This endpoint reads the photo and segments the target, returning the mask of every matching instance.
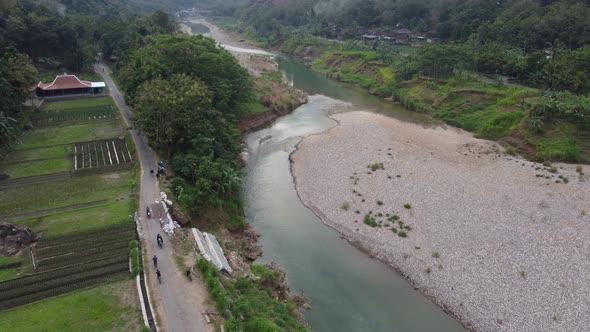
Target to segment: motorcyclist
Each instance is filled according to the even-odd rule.
[[[149,207],[146,207],[146,214],[148,217],[149,219],[151,216],[151,212]]]
[[[157,257],[155,254],[152,259],[154,267],[157,267]]]

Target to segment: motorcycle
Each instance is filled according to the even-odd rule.
[[[151,211],[149,207],[146,207],[146,214],[148,218],[151,218]]]
[[[187,277],[190,282],[192,282],[193,278],[192,280],[192,275],[191,270],[187,270],[186,273]]]

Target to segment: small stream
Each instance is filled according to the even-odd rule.
[[[285,269],[293,293],[303,292],[311,301],[312,309],[306,312],[305,317],[310,327],[317,331],[464,331],[463,327],[417,291],[396,271],[352,246],[334,230],[324,225],[318,217],[302,204],[295,189],[290,169],[289,156],[302,137],[321,132],[337,124],[327,116],[329,110],[352,106],[356,109],[367,109],[392,116],[404,121],[431,126],[433,121],[418,113],[410,112],[356,88],[326,78],[313,72],[302,64],[290,59],[279,57],[278,61],[281,71],[290,84],[308,93],[309,102],[288,115],[281,117],[269,127],[252,133],[245,137],[247,152],[247,166],[244,171],[243,199],[248,220],[260,235],[259,244],[263,245],[264,255],[256,262],[261,263],[273,261]]]

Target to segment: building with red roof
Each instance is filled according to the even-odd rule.
[[[29,90],[34,92],[37,97],[54,97],[74,95],[104,95],[105,83],[103,82],[93,82],[81,80],[75,75],[69,75],[66,73],[59,75],[50,83],[46,83],[40,82]]]

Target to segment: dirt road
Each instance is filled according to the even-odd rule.
[[[160,190],[158,180],[148,171],[155,168],[158,158],[156,154],[148,145],[145,137],[139,134],[137,130],[129,129],[136,147],[141,166],[140,199],[139,211],[142,217],[142,222],[145,238],[143,245],[145,250],[144,255],[144,264],[153,307],[155,308],[157,325],[160,331],[213,331],[212,327],[206,323],[201,313],[206,311],[205,302],[207,298],[207,292],[205,286],[200,279],[195,278],[191,284],[176,266],[170,239],[161,229],[159,222],[145,218],[145,207],[158,199]],[[122,95],[111,78],[109,68],[102,63],[95,66],[95,70],[102,76],[113,98],[121,113],[127,127],[131,127],[131,112],[126,104]],[[158,285],[151,259],[155,254],[158,258],[158,264],[162,277],[162,283]],[[164,249],[158,249],[155,239],[159,232],[164,238]]]

